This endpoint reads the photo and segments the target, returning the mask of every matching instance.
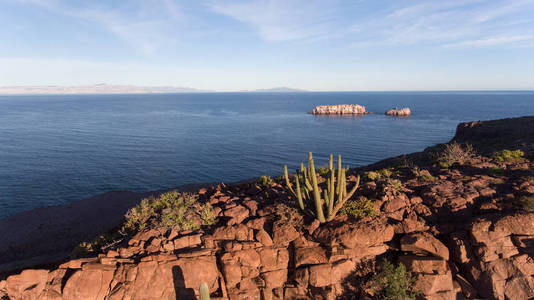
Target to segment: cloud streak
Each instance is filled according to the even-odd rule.
[[[91,3],[83,7],[74,7],[69,5],[69,2],[56,0],[15,0],[18,2],[33,5],[54,14],[69,17],[77,20],[96,24],[115,36],[133,46],[146,55],[150,55],[158,47],[169,43],[175,40],[170,30],[183,20],[184,16],[179,7],[173,0],[156,1],[154,0],[142,2],[139,4],[131,5],[130,11],[125,11],[118,9]]]
[[[383,7],[379,1],[375,1],[374,9],[364,10],[365,6],[374,5],[370,2],[355,2],[339,1],[331,2],[290,0],[220,1],[215,0],[206,4],[210,9],[244,24],[256,32],[258,36],[268,42],[307,41],[344,38],[351,47],[366,47],[392,45],[409,45],[425,43],[437,46],[449,47],[453,45],[468,47],[483,45],[518,45],[529,39],[520,39],[519,36],[529,36],[534,33],[534,21],[531,17],[534,13],[534,0],[459,0],[435,2],[423,1],[397,1]],[[514,24],[509,20],[526,19],[526,24]],[[510,38],[498,38],[494,36],[507,36]]]

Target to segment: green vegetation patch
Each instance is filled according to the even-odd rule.
[[[534,212],[534,196],[524,196],[520,198],[520,202],[521,208],[525,211],[530,212]]]
[[[257,184],[263,187],[268,187],[272,186],[275,182],[270,176],[265,175],[263,176],[262,176],[258,179]]]
[[[522,161],[523,159],[525,154],[523,151],[519,150],[513,150],[515,151],[507,150],[503,150],[493,154],[491,158],[495,161],[499,162],[503,162]]]
[[[216,217],[210,204],[202,204],[197,201],[197,196],[192,194],[179,193],[176,190],[161,194],[158,198],[153,197],[145,198],[136,206],[128,211],[123,228],[123,232],[142,230],[151,226],[158,227],[173,227],[177,226],[181,230],[196,229],[203,225],[213,225],[216,221]]]
[[[375,210],[373,201],[370,200],[362,196],[357,199],[347,201],[343,207],[341,208],[339,213],[342,215],[353,216],[351,217],[360,218],[366,216],[375,216],[378,214]]]
[[[374,289],[380,299],[391,300],[400,300],[415,299],[420,293],[419,291],[415,291],[413,287],[416,279],[411,273],[407,271],[405,266],[401,263],[396,266],[386,259],[384,259],[380,267],[380,271],[373,277],[373,281]]]
[[[97,237],[91,241],[87,242],[83,242],[78,245],[72,250],[71,255],[73,257],[80,257],[89,256],[93,254],[99,253],[102,248],[122,238],[122,235],[115,231],[116,232],[102,234]]]
[[[369,171],[364,173],[364,176],[370,180],[374,181],[379,180],[385,178],[389,178],[394,175],[398,175],[398,173],[391,168],[386,168],[382,169],[373,171]]]

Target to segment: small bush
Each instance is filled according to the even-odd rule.
[[[373,171],[369,171],[364,173],[364,176],[373,181],[379,180],[383,178],[389,178],[393,175],[398,174],[390,169],[381,169],[379,170]]]
[[[426,175],[422,175],[417,178],[422,182],[432,182],[436,180],[436,178],[434,176],[425,174]]]
[[[97,237],[89,242],[83,242],[78,245],[72,250],[71,255],[73,257],[81,257],[99,253],[103,247],[105,247],[109,245],[115,241],[123,237],[117,232],[112,233],[108,233],[102,234]]]
[[[473,148],[471,144],[466,144],[463,146],[455,142],[453,142],[445,145],[445,149],[441,152],[437,158],[437,162],[440,166],[444,168],[448,168],[455,163],[464,164],[476,155]]]
[[[524,196],[520,198],[520,200],[521,208],[525,211],[530,212],[534,212],[534,196]]]
[[[388,181],[388,186],[389,188],[399,192],[403,190],[403,185],[401,181],[396,179],[391,179],[389,180]]]
[[[495,161],[500,162],[507,162],[514,161],[523,160],[524,154],[524,152],[520,150],[510,151],[512,150],[504,150],[494,153],[491,158]]]
[[[258,179],[257,184],[263,187],[269,187],[273,185],[274,184],[274,180],[269,176],[266,175],[262,176]]]
[[[176,191],[166,192],[162,194],[157,198],[151,197],[143,199],[137,206],[129,210],[125,217],[127,217],[122,229],[123,232],[143,230],[149,226],[164,227],[172,227],[177,226],[182,230],[196,229],[202,225],[211,225],[215,223],[215,215],[210,204],[201,204],[196,201],[196,196],[191,194],[183,194]]]
[[[353,216],[351,217],[360,218],[366,216],[376,216],[377,212],[375,211],[373,202],[370,200],[362,196],[357,200],[348,200],[342,208],[341,208],[339,213],[342,215]]]
[[[422,169],[418,169],[420,168],[416,166],[412,168],[412,170],[413,174],[417,177],[419,181],[424,182],[432,182],[436,180],[438,180],[433,176],[432,176],[428,170]]]
[[[418,291],[414,291],[413,288],[416,278],[411,275],[411,273],[406,270],[405,266],[401,262],[397,267],[386,259],[384,259],[380,268],[380,270],[373,278],[374,289],[380,299],[391,300],[401,300],[414,299],[421,293]]]
[[[318,168],[318,173],[321,177],[325,177],[329,175],[329,169],[327,168]]]

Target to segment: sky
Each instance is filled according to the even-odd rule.
[[[247,1],[221,0],[126,0],[122,1],[98,0],[0,0],[0,86],[29,85],[83,85],[100,83],[151,86],[176,86],[223,91],[246,90],[283,86],[317,91],[486,90],[534,90],[534,0],[354,0],[350,1],[332,0],[251,0]]]

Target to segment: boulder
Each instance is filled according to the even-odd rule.
[[[356,222],[344,223],[343,222],[337,223],[331,222],[323,225],[314,231],[313,235],[324,244],[329,245],[341,244],[348,248],[363,248],[373,246],[378,246],[392,239],[394,235],[394,227],[378,219],[368,220],[361,220]]]
[[[408,255],[404,255],[399,257],[399,262],[405,265],[407,269],[415,273],[436,274],[447,274],[448,270],[447,262],[441,258],[433,257],[428,257]]]
[[[325,250],[320,247],[315,247],[313,248],[297,248],[295,251],[295,266],[298,267],[304,265],[314,265],[327,263],[328,261]]]
[[[21,272],[20,274],[16,275],[9,276],[5,282],[5,289],[10,298],[15,299],[36,299],[41,293],[44,289],[46,285],[49,271],[47,270],[37,270],[29,269]]]
[[[401,238],[400,242],[402,251],[409,252],[417,254],[426,255],[430,254],[447,260],[449,259],[449,251],[447,247],[440,241],[428,232],[423,232],[419,233],[415,233],[406,235]]]

